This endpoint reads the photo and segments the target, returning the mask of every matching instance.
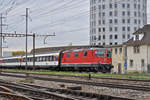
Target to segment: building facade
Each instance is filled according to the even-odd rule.
[[[127,47],[127,68],[128,72],[143,72],[150,73],[150,25],[146,25],[142,28],[141,28],[134,33],[133,34],[133,38],[128,41],[125,43]]]
[[[140,28],[147,24],[147,0],[90,0],[90,45],[116,45],[121,44],[125,42],[131,38],[133,33]]]
[[[121,74],[125,73],[126,70],[124,65],[125,63],[125,55],[126,51],[124,45],[115,45],[111,46],[106,46],[106,48],[109,48],[112,52],[112,65],[115,67],[112,69],[112,73],[117,73]]]

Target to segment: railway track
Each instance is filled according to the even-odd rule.
[[[26,94],[23,95],[27,95],[30,98],[32,99],[30,100],[47,100],[39,97],[46,97],[47,99],[50,98],[53,100],[134,100],[132,99],[118,97],[114,97],[105,95],[103,95],[92,93],[88,93],[79,91],[64,89],[58,89],[45,87],[34,85],[29,84],[25,83],[12,83],[0,80],[0,85],[9,87],[10,88],[15,91],[22,93],[22,92]],[[20,100],[29,100],[31,99],[17,99]],[[32,98],[31,95],[28,94],[32,94]],[[16,99],[15,99],[13,100],[18,100]]]
[[[142,91],[150,91],[150,86],[141,86],[137,85],[125,84],[120,84],[108,82],[95,82],[89,81],[85,80],[87,81],[75,80],[61,79],[56,78],[52,78],[48,77],[49,78],[45,77],[40,77],[40,75],[38,76],[28,76],[27,74],[27,76],[24,74],[14,75],[16,74],[3,74],[5,73],[1,74],[1,76],[6,76],[15,77],[22,78],[26,78],[30,77],[37,80],[50,81],[58,82],[67,83],[77,84],[84,85],[88,85],[102,87],[115,88],[124,89],[128,89]]]
[[[76,99],[70,96],[62,95],[55,93],[44,91],[43,91],[36,89],[30,88],[32,89],[20,86],[16,85],[18,84],[13,84],[1,81],[0,84],[2,86],[4,86],[8,88],[13,90],[15,94],[10,95],[17,98],[18,97],[20,96],[16,94],[25,95],[28,99],[24,99],[20,97],[22,96],[19,97],[22,99],[11,99],[14,100],[30,100],[30,99],[33,100],[44,100],[48,99],[55,100],[76,100]],[[5,95],[7,96],[8,95],[4,94]],[[9,98],[9,95],[8,96]]]
[[[86,79],[90,78],[87,76],[83,76],[71,75],[65,75],[51,74],[47,74],[33,73],[28,73],[16,72],[12,72],[2,71],[2,73],[8,73],[21,74],[25,74],[26,76],[26,74],[30,75],[28,74],[33,75],[47,76],[52,76],[65,77],[70,77],[77,78]],[[99,77],[95,77],[91,76],[92,79],[101,79],[110,80],[114,80],[118,81],[116,80],[121,81],[127,81],[140,82],[150,82],[150,80],[144,79],[134,79],[120,78],[113,78]],[[137,75],[136,74],[136,76],[137,76]]]
[[[9,99],[7,100],[34,100],[29,98],[28,98],[24,96],[19,95],[11,93],[4,92],[0,92],[0,98],[3,98],[3,100],[5,99],[5,100]]]

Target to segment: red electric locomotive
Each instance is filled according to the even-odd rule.
[[[92,72],[90,71],[99,72],[110,72],[113,67],[112,64],[111,51],[105,48],[92,48],[88,49],[81,49],[73,50],[63,51],[61,54],[60,61],[59,59],[61,66],[61,70],[65,70],[72,71],[76,70],[81,71],[88,71]]]

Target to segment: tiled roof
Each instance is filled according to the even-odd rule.
[[[141,34],[143,32],[150,32],[150,24],[145,25],[143,28],[140,28],[135,32],[132,34]]]
[[[135,42],[133,38],[129,40],[124,44],[129,45],[145,45],[143,44],[149,45],[150,43],[150,25],[146,25],[142,28],[141,28],[134,33],[132,34],[135,35],[136,35],[144,33],[144,37],[140,40],[135,40]]]
[[[55,52],[62,50],[66,50],[75,49],[82,49],[86,48],[97,47],[101,48],[104,46],[93,46],[87,45],[84,45],[80,46],[67,46],[55,47],[51,47],[41,48],[37,48],[35,49],[35,53],[39,53],[37,54],[42,53]],[[33,52],[33,50],[31,50],[31,55]]]

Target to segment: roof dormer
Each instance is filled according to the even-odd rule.
[[[134,41],[141,40],[142,40],[143,36],[144,38],[144,33],[139,33],[141,34],[134,34],[133,39],[134,37]]]

